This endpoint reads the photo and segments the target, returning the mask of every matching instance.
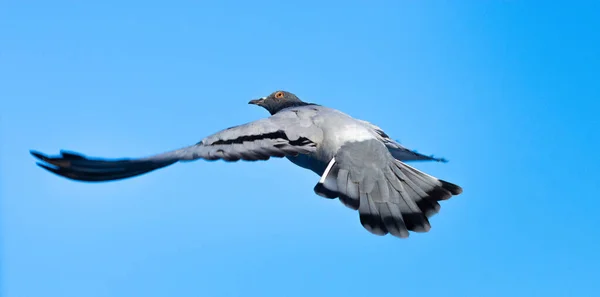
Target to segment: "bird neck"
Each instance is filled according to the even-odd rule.
[[[280,102],[279,104],[272,106],[267,106],[265,107],[269,112],[272,116],[273,115],[285,109],[293,107],[307,106],[310,105],[316,105],[318,104],[304,102],[302,101],[288,101],[286,102]]]

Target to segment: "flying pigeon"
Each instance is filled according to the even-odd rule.
[[[78,153],[62,151],[59,156],[48,156],[32,150],[31,154],[42,161],[37,163],[41,167],[58,175],[74,180],[90,182],[112,181],[137,176],[180,162],[200,159],[234,161],[242,160],[249,161],[266,160],[271,157],[286,158],[298,166],[313,171],[321,177],[314,188],[315,193],[323,197],[333,199],[337,198],[347,207],[358,211],[361,224],[368,231],[377,235],[391,234],[396,237],[407,238],[410,232],[428,232],[431,227],[428,219],[440,210],[439,201],[448,199],[463,192],[459,186],[424,173],[406,164],[405,161],[445,161],[431,156],[426,156],[406,148],[390,138],[382,129],[366,121],[360,120],[334,109],[300,100],[296,95],[285,91],[276,91],[268,96],[248,102],[265,108],[272,116],[223,130],[207,137],[194,145],[144,158],[128,159],[107,159],[87,157]]]

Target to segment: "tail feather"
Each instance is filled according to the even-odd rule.
[[[389,233],[397,237],[404,238],[409,236],[409,231],[418,232],[428,232],[431,227],[429,218],[439,212],[441,207],[439,201],[447,199],[462,192],[462,188],[456,185],[436,178],[420,171],[400,161],[390,158],[385,165],[367,172],[359,172],[344,164],[333,159],[315,189],[319,195],[331,198],[337,197],[346,206],[359,212],[360,221],[364,228],[373,234],[382,235]]]
[[[388,232],[383,223],[379,208],[374,201],[372,195],[369,193],[361,192],[360,194],[359,215],[360,221],[364,228],[370,232],[377,235],[384,235],[388,233]]]
[[[409,231],[404,221],[400,208],[395,204],[388,202],[383,202],[378,205],[382,219],[384,225],[388,232],[394,236],[401,238],[405,238],[409,236]]]
[[[426,217],[430,217],[439,211],[439,204],[435,198],[430,194],[434,191],[439,190],[436,186],[421,180],[415,175],[408,174],[404,174],[405,179],[404,181],[407,186],[406,188],[410,189],[411,193],[411,199],[413,199],[419,210],[421,210]],[[434,189],[427,192],[423,189]],[[442,188],[440,191],[444,191]]]
[[[358,184],[354,182],[350,179],[350,172],[345,169],[340,169],[338,172],[337,181],[337,185],[339,193],[339,198],[342,203],[346,206],[354,210],[358,210],[360,202],[360,200],[355,198],[360,196],[359,191]],[[341,194],[346,193],[348,194]]]

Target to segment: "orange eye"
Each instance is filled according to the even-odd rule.
[[[284,96],[283,92],[278,92],[275,94],[275,98],[279,98],[277,99],[282,98],[284,97]]]

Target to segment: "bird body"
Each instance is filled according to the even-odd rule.
[[[285,157],[298,166],[312,171],[322,177],[313,189],[320,196],[332,199],[337,198],[346,206],[359,212],[361,224],[370,232],[379,235],[389,234],[402,238],[409,237],[409,231],[426,232],[430,229],[429,218],[440,210],[439,202],[461,193],[462,189],[458,186],[426,174],[406,164],[407,161],[425,160],[440,161],[444,160],[420,154],[406,148],[394,141],[380,128],[366,121],[356,119],[338,110],[302,101],[291,92],[277,91],[268,96],[249,102],[263,107],[271,113],[270,117],[226,129],[209,136],[195,145],[145,158],[131,159],[103,159],[91,158],[75,153],[62,151],[60,156],[52,157],[33,151],[33,155],[48,164],[38,163],[41,167],[64,177],[81,181],[97,182],[121,179],[136,176],[182,161],[190,161],[199,159],[235,161],[242,160],[251,161],[266,160],[272,157]]]
[[[314,171],[317,175],[322,175],[327,165],[343,145],[347,143],[361,141],[369,139],[376,139],[376,133],[366,125],[341,112],[327,107],[319,106],[302,106],[290,108],[280,111],[283,114],[290,114],[305,116],[311,121],[314,126],[319,127],[320,131],[315,138],[318,144],[315,151],[308,154],[286,157],[298,166]]]

